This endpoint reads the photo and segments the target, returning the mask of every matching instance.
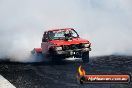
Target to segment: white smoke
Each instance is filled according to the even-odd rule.
[[[40,47],[41,40],[43,32],[51,28],[59,28],[72,27],[76,29],[81,36],[82,37],[90,40],[92,44],[92,47],[91,56],[102,55],[118,54],[131,55],[132,53],[132,46],[131,48],[132,43],[131,39],[132,35],[131,36],[132,30],[131,31],[132,25],[132,1],[130,0],[53,0],[1,0],[0,3],[0,56],[1,58],[6,57],[6,58],[11,57],[16,59],[12,59],[10,60],[24,61],[28,59],[25,57],[28,57],[31,50],[35,47]]]

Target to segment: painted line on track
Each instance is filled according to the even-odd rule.
[[[6,79],[1,75],[0,76],[0,88],[17,88],[12,84]]]

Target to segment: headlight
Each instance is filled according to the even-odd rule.
[[[55,47],[55,50],[60,51],[58,50],[62,50],[62,47]]]
[[[89,47],[91,45],[89,44],[83,44],[83,47]]]

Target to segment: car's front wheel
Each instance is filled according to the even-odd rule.
[[[87,52],[82,53],[82,59],[84,63],[90,62],[89,61],[89,51]]]

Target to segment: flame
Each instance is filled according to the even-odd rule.
[[[83,70],[82,66],[79,66],[78,71],[80,76],[84,76],[86,73],[84,69]]]

